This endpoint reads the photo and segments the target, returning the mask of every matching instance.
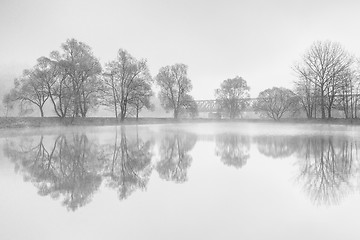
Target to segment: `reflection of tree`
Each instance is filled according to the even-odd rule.
[[[300,146],[301,140],[298,136],[280,136],[282,135],[274,136],[262,135],[254,138],[254,140],[257,144],[259,152],[265,155],[266,156],[276,158],[282,158],[291,156],[294,152],[298,151]]]
[[[301,171],[298,179],[304,183],[304,187],[314,202],[318,204],[333,204],[338,203],[342,196],[346,194],[351,187],[351,177],[353,173],[353,160],[356,147],[355,143],[343,138],[337,139],[335,142],[332,137],[310,137],[303,140],[302,150],[299,153],[299,163]]]
[[[126,135],[124,126],[121,130],[120,138],[118,136],[118,132],[116,132],[115,140],[113,145],[108,146],[107,151],[107,161],[105,165],[104,174],[107,178],[107,182],[110,187],[118,190],[119,198],[121,199],[125,199],[138,188],[145,189],[152,171],[151,160],[152,155],[150,150],[151,142],[149,141],[143,142],[138,136],[134,139],[129,139]]]
[[[95,143],[89,141],[85,134],[75,134],[70,137],[63,135],[58,136],[51,147],[47,149],[44,144],[44,138],[42,135],[37,145],[29,144],[24,142],[18,146],[14,144],[8,144],[5,150],[5,154],[14,161],[19,169],[23,172],[25,180],[33,183],[38,189],[39,195],[49,195],[54,198],[63,198],[63,203],[69,210],[75,210],[89,202],[93,194],[101,184],[101,177],[99,174],[99,165],[100,165],[97,147]]]
[[[184,132],[168,132],[162,140],[160,144],[160,160],[157,165],[156,168],[161,178],[162,178],[168,181],[172,181],[180,183],[187,181],[187,170],[191,164],[192,158],[188,153],[194,146],[197,140],[196,135]]]
[[[320,204],[333,204],[338,203],[343,196],[351,189],[353,184],[352,179],[356,170],[353,160],[357,157],[357,146],[356,142],[344,137],[302,136],[259,136],[254,139],[258,146],[259,152],[267,156],[274,157],[286,157],[296,153],[298,159],[298,163],[300,167],[300,173],[297,179],[304,185],[305,190],[309,195],[313,202]]]
[[[249,152],[250,146],[250,140],[249,136],[241,136],[233,134],[223,134],[216,137],[216,155],[221,157],[221,161],[225,163],[224,164],[238,168],[240,168],[245,165],[250,156]]]

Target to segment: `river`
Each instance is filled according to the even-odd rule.
[[[1,130],[0,137],[0,239],[151,239],[308,239],[360,239],[360,229],[358,225],[360,213],[360,127],[356,126],[316,124],[250,123],[188,123],[179,124],[52,128],[13,130]]]

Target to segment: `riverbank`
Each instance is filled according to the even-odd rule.
[[[138,120],[134,119],[127,119],[123,122],[116,118],[98,117],[76,118],[66,118],[62,119],[55,117],[46,117],[42,118],[34,117],[0,117],[0,129],[13,128],[55,127],[62,126],[101,126],[124,125],[138,124],[136,125],[152,124],[184,123],[200,123],[223,122],[248,122],[271,123],[301,123],[320,124],[355,125],[360,125],[360,119],[337,119],[335,118],[322,120],[324,119],[281,119],[280,121],[276,121],[269,119],[237,119],[233,120],[225,119],[208,119],[204,118],[186,119],[181,119],[177,120],[169,118],[139,118]]]

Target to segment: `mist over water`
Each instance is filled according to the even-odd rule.
[[[180,124],[68,128],[56,129],[31,129],[12,132],[4,131],[0,140],[0,216],[10,216],[6,219],[0,218],[0,239],[65,239],[71,231],[71,238],[78,236],[89,239],[170,239],[340,239],[359,239],[360,233],[357,229],[357,216],[360,212],[359,197],[360,164],[359,157],[359,127],[313,124],[239,123],[199,123],[195,124]],[[20,223],[25,231],[15,231]],[[38,229],[41,222],[42,233],[39,237]],[[54,227],[61,224],[61,229]]]

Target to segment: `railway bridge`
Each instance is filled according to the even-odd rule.
[[[195,100],[196,104],[197,104],[198,112],[209,113],[215,113],[220,111],[220,105],[221,101],[219,100]],[[254,111],[253,107],[252,109],[252,103],[258,98],[247,98],[239,100],[242,102],[245,102],[243,101],[250,103],[249,106],[243,111]]]

